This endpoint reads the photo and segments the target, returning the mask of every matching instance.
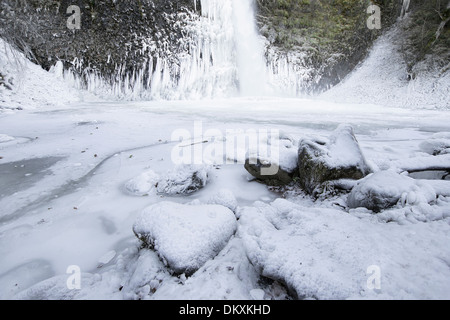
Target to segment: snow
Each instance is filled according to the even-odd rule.
[[[432,187],[433,187],[435,192],[437,195],[441,195],[447,197],[449,197],[450,195],[450,184],[448,181],[440,180],[425,180],[423,181]]]
[[[263,275],[283,281],[296,292],[299,298],[334,299],[448,299],[450,285],[447,279],[450,274],[448,267],[449,248],[441,245],[450,239],[441,232],[449,226],[445,223],[411,224],[404,226],[393,224],[382,224],[367,217],[362,219],[348,213],[333,209],[316,209],[294,204],[286,200],[279,199],[271,204],[259,204],[254,207],[246,207],[241,214],[239,232],[243,240],[247,254],[252,263],[258,267]],[[368,269],[372,266],[378,266],[381,271],[381,289],[368,289]],[[430,232],[435,234],[430,238]]]
[[[422,171],[427,169],[432,170],[444,170],[449,169],[450,165],[450,154],[443,154],[445,155],[432,156],[428,156],[409,158],[391,162],[391,166],[394,168],[398,168],[403,170],[411,172],[418,171]]]
[[[98,261],[99,263],[99,267],[101,267],[106,264],[107,264],[116,256],[116,252],[115,250],[111,250],[101,257]]]
[[[261,289],[254,289],[250,291],[250,294],[254,300],[264,300],[265,292]]]
[[[407,66],[402,55],[401,47],[403,40],[400,30],[402,25],[396,25],[386,32],[376,40],[366,60],[362,62],[359,66],[340,83],[334,87],[320,95],[321,99],[338,102],[381,105],[412,109],[416,108],[439,109],[450,109],[450,91],[449,87],[450,77],[450,70],[427,70],[423,67],[419,67],[420,71],[414,79],[408,80]]]
[[[286,171],[289,172],[293,172],[298,166],[298,151],[296,147],[289,141],[284,140],[280,140],[280,142],[278,148],[279,152],[278,154],[279,158],[279,162],[278,164],[281,169]]]
[[[10,136],[4,134],[0,134],[0,143],[4,143],[14,140],[14,137],[10,137]]]
[[[329,143],[327,144],[328,150],[327,156],[323,160],[333,168],[337,168],[344,167],[342,168],[355,167],[360,168],[363,172],[368,171],[367,165],[363,154],[356,139],[352,126],[347,124],[341,124],[332,134],[329,139]]]
[[[208,178],[208,173],[210,169],[208,165],[177,165],[173,170],[169,170],[163,178],[158,181],[157,186],[157,192],[169,195],[182,194],[188,194],[196,191],[202,188],[207,184]]]
[[[236,211],[238,204],[236,198],[231,190],[227,189],[221,189],[216,193],[212,195],[208,201],[208,204],[215,204],[224,206],[234,212]]]
[[[450,153],[450,132],[440,132],[442,133],[437,133],[435,134],[429,139],[421,143],[420,146],[421,150],[431,155],[446,154]]]
[[[175,272],[191,274],[201,267],[204,263],[213,258],[226,244],[236,230],[236,219],[232,211],[225,207],[218,205],[185,205],[169,202],[161,202],[146,209],[138,217],[133,227],[134,234],[148,246],[154,247],[165,263],[169,265]]]
[[[172,169],[161,175],[157,174],[152,170],[148,170],[125,183],[125,189],[132,194],[139,196],[145,196],[152,192],[156,192],[168,195],[187,194],[194,192],[204,187],[208,180],[209,165],[177,165]]]
[[[138,176],[130,180],[125,184],[125,188],[131,193],[140,196],[146,195],[147,194],[154,190],[160,178],[154,171],[150,170],[142,173]]]
[[[0,113],[5,109],[26,109],[40,107],[44,105],[49,105],[60,106],[81,101],[81,96],[79,92],[71,87],[59,78],[54,76],[54,74],[47,72],[37,65],[31,62],[21,53],[15,50],[7,43],[0,38],[0,69],[1,73],[5,78],[6,82],[11,89],[5,87],[0,85]]]

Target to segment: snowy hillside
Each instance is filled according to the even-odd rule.
[[[0,83],[0,110],[9,109],[26,109],[46,106],[49,105],[55,106],[81,101],[81,94],[60,78],[56,77],[53,72],[47,72],[37,65],[31,62],[21,53],[14,49],[0,38],[0,74],[2,75],[4,84]]]
[[[450,109],[450,72],[449,68],[442,70],[438,68],[428,70],[424,66],[419,74],[412,79],[408,73],[406,64],[400,50],[399,31],[395,27],[378,39],[375,43],[367,59],[342,82],[321,95],[321,98],[337,102],[354,103],[369,103],[373,104],[407,108]]]

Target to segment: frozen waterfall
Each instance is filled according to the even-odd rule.
[[[148,55],[146,62],[131,72],[122,64],[115,67],[116,73],[112,81],[105,80],[99,74],[83,65],[81,61],[76,60],[73,64],[76,71],[70,70],[63,71],[60,65],[53,69],[62,74],[67,81],[103,97],[111,96],[128,100],[164,99],[169,100],[215,98],[239,96],[257,96],[272,95],[297,96],[301,90],[309,71],[290,62],[298,57],[277,54],[267,46],[267,40],[259,34],[256,22],[254,0],[200,0],[201,8],[201,17],[195,14],[172,17],[177,21],[183,21],[183,30],[184,36],[180,41],[180,49],[175,53],[164,39],[149,39],[148,43],[144,43],[142,51]]]

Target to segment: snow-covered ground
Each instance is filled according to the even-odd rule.
[[[407,191],[425,190],[437,198],[430,202],[418,193],[409,193],[396,205],[377,214],[362,208],[349,209],[346,204],[347,194],[313,199],[297,188],[273,189],[254,181],[244,168],[245,151],[249,146],[235,142],[256,133],[258,141],[264,140],[264,134],[275,131],[297,142],[303,138],[327,139],[341,123],[352,126],[366,160],[374,171],[403,169],[433,162],[445,166],[449,159],[445,152],[450,144],[450,114],[448,110],[397,108],[367,103],[352,104],[316,100],[256,97],[193,101],[115,102],[93,100],[83,93],[74,91],[53,75],[31,65],[22,68],[22,87],[0,88],[0,254],[0,299],[279,299],[302,298],[325,299],[450,299],[450,181],[428,180],[437,177],[437,173],[422,173],[418,185],[427,187]],[[180,165],[178,155],[192,152],[196,163],[194,167]],[[147,233],[153,249],[143,247],[135,232]],[[199,182],[199,188],[188,195],[177,194],[187,188],[190,180]],[[3,72],[15,75],[2,50]],[[386,180],[386,190],[400,190],[395,178]],[[179,265],[189,266],[189,277],[179,272]],[[436,145],[443,153],[439,159],[432,155]],[[227,151],[219,157],[211,151],[219,147]],[[79,287],[76,272],[81,271]],[[180,229],[180,237],[173,236]]]

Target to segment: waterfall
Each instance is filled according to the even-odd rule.
[[[403,18],[404,18],[406,14],[409,9],[410,4],[410,0],[402,0],[402,5],[400,17]]]
[[[261,95],[265,93],[267,88],[266,64],[264,58],[264,46],[263,41],[257,32],[253,0],[201,0],[202,14],[201,28],[196,30],[193,37],[198,39],[194,42],[195,55],[190,57],[191,62],[187,61],[190,69],[181,74],[178,90],[185,91],[197,91],[195,95],[206,96],[237,95]],[[198,83],[197,88],[192,88],[194,83]]]
[[[142,67],[127,73],[124,65],[116,65],[116,75],[112,84],[101,78],[99,74],[87,68],[82,69],[79,61],[76,62],[78,79],[74,72],[66,71],[64,77],[79,87],[84,83],[79,79],[80,74],[85,81],[83,86],[91,92],[106,96],[131,100],[164,99],[170,100],[211,98],[237,96],[255,96],[277,94],[296,96],[302,90],[310,71],[290,62],[294,60],[298,61],[298,57],[275,53],[266,47],[265,38],[259,35],[256,24],[254,0],[200,0],[201,8],[201,16],[193,14],[177,15],[171,18],[177,23],[184,21],[183,31],[184,37],[180,41],[180,50],[173,52],[168,43],[161,40],[150,39],[143,43],[142,53],[149,55]]]
[[[234,38],[237,56],[236,64],[238,71],[239,87],[241,95],[263,95],[268,89],[268,83],[266,65],[264,58],[264,46],[256,27],[256,21],[254,13],[253,0],[232,0],[233,10],[233,16]]]

